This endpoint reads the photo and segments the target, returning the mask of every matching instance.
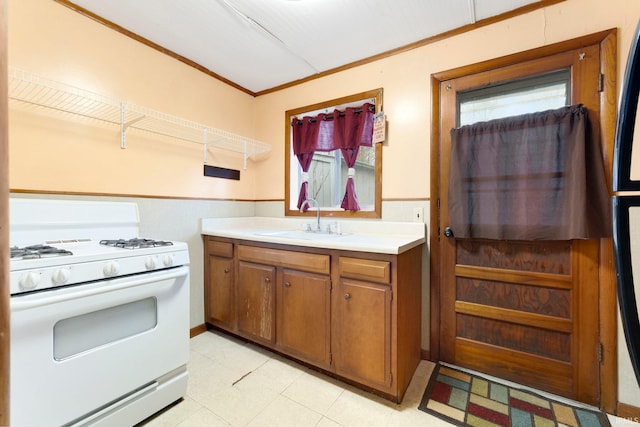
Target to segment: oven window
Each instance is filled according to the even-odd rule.
[[[152,329],[157,325],[157,300],[153,296],[145,299],[92,312],[59,321],[55,324],[53,332],[54,358],[59,361],[89,350],[133,336]]]

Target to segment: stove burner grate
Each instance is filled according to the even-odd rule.
[[[100,244],[103,245],[128,249],[150,248],[155,247],[170,246],[174,244],[169,241],[163,241],[150,239],[140,238],[133,238],[131,239],[103,240],[100,241]]]
[[[16,246],[10,247],[10,259],[35,259],[48,257],[61,256],[74,255],[71,251],[66,250],[47,245],[33,245],[20,248]]]

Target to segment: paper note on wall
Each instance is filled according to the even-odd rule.
[[[373,143],[379,143],[384,142],[386,137],[385,133],[386,129],[386,117],[382,111],[374,116],[373,131]]]

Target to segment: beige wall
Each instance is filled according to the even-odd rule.
[[[248,137],[254,137],[254,119],[255,99],[200,72],[91,20],[51,0],[10,0],[9,5],[9,65],[93,92],[128,101],[170,114]],[[10,153],[11,159],[10,188],[67,191],[216,198],[255,199],[256,168],[241,171],[241,182],[203,177],[204,148],[198,144],[153,139],[135,132],[128,133],[126,150],[120,149],[119,126],[89,127],[76,120],[44,120],[30,112],[24,113],[10,110]],[[209,164],[242,170],[242,156],[212,148],[209,153]]]
[[[14,189],[252,200],[279,200],[284,198],[284,114],[286,110],[379,87],[384,88],[384,108],[390,125],[383,156],[383,199],[426,199],[430,196],[429,169],[431,104],[430,95],[430,74],[612,28],[618,28],[619,80],[622,76],[631,39],[640,14],[640,2],[629,0],[568,0],[562,3],[372,63],[271,94],[253,98],[88,19],[50,0],[9,0],[9,64],[96,92],[134,102],[158,110],[267,142],[274,148],[267,158],[256,162],[250,161],[239,182],[202,177],[203,150],[196,145],[151,139],[143,135],[130,134],[127,150],[120,150],[119,129],[86,126],[42,118],[30,112],[10,110],[10,186]],[[238,155],[212,150],[209,154],[210,164],[242,170],[242,159]],[[621,381],[619,400],[640,407],[640,392],[633,382]],[[201,283],[192,283],[192,294],[198,295],[192,308],[192,327],[201,321]],[[632,375],[622,347],[620,379]],[[193,223],[185,238],[197,241],[197,224]],[[429,294],[426,279],[422,289]],[[162,221],[152,232],[162,228]]]

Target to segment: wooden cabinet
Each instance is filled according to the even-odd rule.
[[[234,289],[234,276],[233,243],[221,242],[213,240],[208,240],[206,244],[205,281],[205,318],[209,323],[229,329],[235,329],[235,321],[234,310],[235,306]]]
[[[392,270],[394,269],[395,259],[374,259],[340,256],[338,264],[339,270],[339,286],[334,294],[335,317],[334,340],[336,344],[335,364],[337,373],[373,387],[392,391],[393,379],[392,374],[393,368],[392,327],[394,323],[392,317],[393,301]]]
[[[317,248],[297,247],[204,236],[206,261],[205,308],[207,323],[328,371],[397,402],[401,401],[420,359],[421,347],[421,279],[422,247],[418,246],[398,255],[378,254]],[[230,274],[224,272],[230,265],[233,269]],[[220,248],[228,249],[223,255]]]
[[[376,388],[381,387],[388,388],[391,384],[391,313],[392,293],[390,287],[382,285],[345,279],[341,279],[334,295],[335,318],[334,327],[335,356],[335,365],[337,373]]]

